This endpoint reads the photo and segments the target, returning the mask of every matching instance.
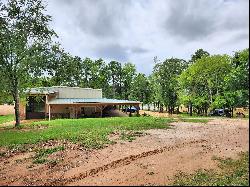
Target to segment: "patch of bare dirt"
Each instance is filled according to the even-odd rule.
[[[14,105],[10,105],[4,104],[6,105],[0,105],[0,115],[5,115],[14,114]]]
[[[207,169],[216,168],[216,163],[212,158],[214,156],[235,158],[240,151],[249,151],[249,120],[233,119],[216,119],[204,124],[185,122],[178,122],[172,123],[172,129],[157,129],[144,131],[144,136],[137,137],[133,142],[123,141],[118,141],[119,134],[115,133],[109,137],[118,143],[111,145],[99,150],[87,150],[77,145],[66,142],[58,142],[54,141],[38,146],[45,147],[64,145],[67,149],[52,154],[47,158],[54,161],[43,164],[32,164],[32,158],[33,152],[21,152],[8,157],[2,157],[0,160],[0,185],[165,185],[170,184],[173,176],[179,171],[192,172],[201,168]]]
[[[21,120],[21,124],[23,125],[23,124],[27,125],[30,124],[37,121],[42,121],[42,119],[31,119],[27,120]],[[9,127],[13,126],[14,127],[15,125],[15,121],[11,121],[7,122],[0,124],[2,128],[3,127]],[[44,125],[36,125],[36,128],[46,128],[46,126]],[[26,125],[26,129],[27,129],[27,127]]]

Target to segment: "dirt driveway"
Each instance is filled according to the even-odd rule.
[[[233,119],[217,119],[204,124],[185,122],[176,122],[171,124],[172,129],[160,130],[151,130],[145,131],[146,135],[138,138],[132,142],[120,141],[103,149],[97,150],[87,151],[76,145],[65,142],[66,150],[51,154],[49,158],[60,159],[62,160],[54,165],[48,164],[32,165],[32,156],[34,152],[19,153],[8,157],[2,157],[0,161],[0,185],[100,185],[166,185],[171,184],[172,177],[179,171],[189,172],[190,173],[200,168],[208,169],[212,168],[216,168],[216,161],[212,160],[213,156],[236,158],[238,152],[249,150],[249,120]],[[114,134],[112,139],[117,138]]]

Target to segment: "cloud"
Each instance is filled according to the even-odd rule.
[[[129,0],[122,1],[112,0],[84,0],[80,1],[76,0],[64,0],[63,2],[72,8],[72,12],[74,10],[76,27],[79,27],[82,31],[94,36],[99,37],[112,37],[120,35],[123,28],[123,24],[126,23],[126,11],[124,12],[129,6],[132,2]]]
[[[99,47],[96,48],[95,55],[105,59],[105,58],[111,60],[115,60],[119,61],[123,63],[129,61],[129,58],[130,54],[142,54],[147,52],[147,50],[143,48],[137,47],[130,47],[122,46],[118,44],[111,44],[107,45],[106,43],[106,45]]]
[[[123,61],[122,62],[129,60],[128,59],[128,53],[127,48],[121,46],[117,44],[113,44],[104,46],[100,47],[97,47],[96,52],[96,56],[100,56],[100,58],[107,58],[111,60]]]
[[[154,65],[153,58],[155,55],[161,60],[172,57],[181,58],[188,60],[197,49],[202,48],[212,54],[216,54],[225,53],[229,54],[233,51],[249,47],[249,1],[247,0],[178,0],[174,1],[170,0],[83,0],[54,0],[48,2],[48,13],[52,16],[53,20],[51,26],[58,34],[63,47],[73,55],[79,56],[83,58],[88,57],[96,59],[102,58],[107,62],[114,60],[123,62],[130,62],[134,63],[139,71],[149,75]]]
[[[166,31],[170,33],[171,35],[183,37],[184,39],[191,40],[195,40],[204,38],[210,34],[212,33],[215,28],[216,24],[216,16],[214,13],[213,9],[217,9],[216,8],[212,1],[207,2],[201,1],[193,1],[177,0],[179,1],[172,2],[170,5],[170,13],[166,20],[166,24],[165,27]]]

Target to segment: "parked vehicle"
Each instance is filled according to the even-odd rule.
[[[222,116],[231,117],[231,114],[228,109],[215,109],[209,113],[209,116]]]
[[[129,112],[133,113],[139,110],[140,109],[133,106],[131,108],[129,107],[122,109],[123,112]]]

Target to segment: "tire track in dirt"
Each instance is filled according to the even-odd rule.
[[[150,150],[152,151],[143,152],[139,154],[135,155],[131,155],[114,161],[99,167],[94,168],[86,171],[70,178],[55,179],[51,179],[44,184],[45,186],[60,185],[65,185],[69,183],[75,182],[94,175],[98,174],[98,173],[106,171],[110,169],[114,169],[120,167],[131,164],[131,163],[140,159],[143,158],[162,153],[166,151],[170,151],[176,149],[182,148],[189,145],[203,143],[208,141],[206,140],[194,140],[196,141],[191,141],[186,143],[182,143],[174,146],[166,146],[158,149]]]

